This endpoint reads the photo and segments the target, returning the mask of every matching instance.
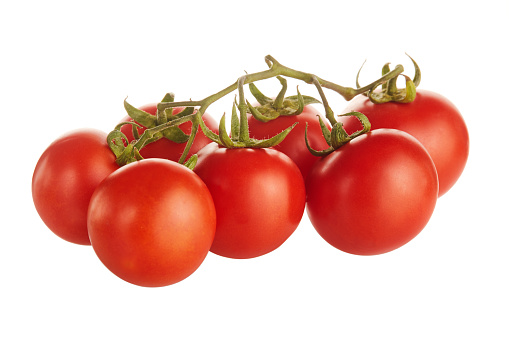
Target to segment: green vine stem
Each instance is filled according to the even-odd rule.
[[[183,153],[178,163],[183,163],[189,152],[199,127],[201,127],[203,131],[212,141],[222,144],[235,145],[230,142],[237,141],[237,147],[267,147],[277,140],[253,140],[249,138],[246,114],[249,107],[244,97],[243,85],[258,81],[283,76],[296,79],[315,85],[319,93],[326,111],[326,116],[333,126],[337,122],[326,98],[323,88],[329,89],[337,93],[348,101],[360,94],[371,92],[376,88],[399,76],[404,70],[402,65],[397,65],[393,70],[383,74],[380,78],[366,86],[355,88],[341,86],[312,74],[296,70],[283,65],[270,55],[266,55],[265,60],[270,69],[242,76],[234,83],[218,92],[198,101],[185,101],[175,102],[173,96],[168,97],[157,105],[157,113],[156,118],[159,125],[146,129],[139,139],[132,144],[124,146],[122,139],[124,137],[118,128],[111,132],[108,138],[110,146],[117,157],[117,161],[128,163],[140,159],[139,150],[146,144],[155,140],[154,136],[169,128],[177,126],[184,122],[189,121],[193,122],[192,130]],[[210,105],[237,89],[239,93],[239,102],[238,106],[240,113],[238,140],[227,140],[224,134],[216,135],[205,126],[202,116]],[[167,118],[166,111],[179,106],[186,107],[190,110],[200,106],[196,113],[166,122]],[[283,132],[278,138],[283,138],[290,132],[291,128]],[[276,98],[276,104],[281,103],[281,98]],[[287,85],[282,81],[283,86]],[[224,121],[220,122],[224,125]]]
[[[292,69],[283,65],[270,55],[266,55],[265,60],[270,69],[263,71],[242,76],[244,84],[248,84],[258,81],[267,79],[278,76],[284,76],[300,80],[309,84],[313,84],[318,88],[323,87],[334,91],[339,94],[348,101],[358,95],[369,91],[400,75],[404,70],[402,65],[397,65],[394,69],[373,82],[365,86],[356,88],[344,87],[323,79],[313,74]],[[239,88],[238,80],[224,89],[201,100],[197,101],[165,102],[158,103],[158,109],[163,110],[167,108],[181,106],[200,106],[199,111],[204,112],[214,102],[220,99],[230,93]]]

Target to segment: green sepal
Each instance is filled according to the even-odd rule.
[[[272,103],[273,99],[270,98],[265,96],[255,85],[254,83],[250,83],[249,86],[250,91],[252,94],[256,99],[260,105],[264,105],[267,104]]]
[[[139,134],[138,128],[142,128],[144,127],[135,122],[131,121],[125,121],[127,122],[122,122],[116,125],[114,129],[120,131],[121,127],[125,125],[131,125],[132,127],[132,132],[134,139],[139,139],[140,135]]]
[[[121,166],[143,159],[139,151],[135,146],[134,143],[129,143],[125,144],[127,141],[127,137],[119,129],[115,129],[109,133],[107,137],[107,142],[111,150],[114,154],[116,158],[116,163]]]
[[[161,133],[165,138],[177,143],[182,143],[187,142],[188,138],[189,140],[189,135],[188,135],[179,128],[179,126],[174,126],[168,128],[161,132]]]
[[[321,101],[318,100],[310,96],[302,95],[301,96],[303,101],[303,105],[306,106],[310,104],[321,104]],[[298,100],[299,102],[299,95],[292,95],[294,96],[289,96],[285,99],[292,101],[292,102],[295,101],[297,102],[297,105],[299,105]]]
[[[157,117],[151,114],[137,108],[128,103],[126,98],[126,100],[124,100],[124,107],[127,113],[133,120],[142,125],[148,128],[155,127],[157,123]]]
[[[277,118],[277,116],[271,117],[270,117],[267,115],[260,113],[257,108],[253,107],[246,99],[246,102],[248,106],[249,111],[255,118],[256,119],[263,122],[267,122]]]
[[[232,140],[228,135],[225,125],[225,115],[224,113],[220,120],[219,127],[219,134],[218,134],[220,142],[221,145],[228,148],[233,148],[234,144]]]
[[[323,120],[319,115],[318,117],[321,130],[326,142],[329,146],[332,146],[331,141],[331,132],[327,127]]]
[[[240,147],[261,148],[273,147],[275,146],[282,142],[291,131],[298,123],[296,121],[293,125],[287,128],[278,134],[268,139],[262,140],[256,140],[252,139],[245,145],[247,146],[242,146]]]
[[[332,146],[327,149],[318,151],[314,149],[310,146],[307,134],[308,128],[308,124],[306,121],[305,136],[304,135],[305,139],[306,146],[310,153],[315,156],[320,157],[326,156],[334,151],[334,149]]]
[[[339,115],[340,116],[355,116],[361,123],[363,127],[363,129],[355,132],[350,135],[351,140],[352,139],[368,132],[371,130],[371,124],[369,120],[365,115],[361,113],[356,111],[351,112]]]
[[[196,165],[198,160],[198,156],[195,154],[189,157],[189,158],[183,165],[191,170],[195,170],[194,169]]]
[[[239,118],[237,114],[236,107],[236,103],[235,101],[232,108],[231,123],[231,139],[235,141],[239,141],[240,127],[240,123]]]
[[[274,98],[273,107],[277,110],[283,108],[283,104],[285,97],[285,96],[287,89],[287,80],[280,76],[275,77],[277,78],[282,86],[282,88],[275,99]]]
[[[296,113],[296,115],[298,115],[302,113],[304,109],[305,105],[304,97],[301,94],[297,85],[297,97],[298,107]]]
[[[212,141],[216,143],[221,144],[221,142],[218,135],[216,134],[211,130],[210,130],[204,122],[201,116],[202,115],[198,115],[198,120],[199,126],[206,137],[210,139]]]
[[[123,133],[118,129],[114,129],[114,130],[110,132],[107,136],[107,143],[117,159],[120,155],[121,155],[125,148],[125,143],[128,143],[127,138],[124,133]]]

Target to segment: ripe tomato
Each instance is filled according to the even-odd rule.
[[[90,198],[96,187],[105,177],[119,168],[115,161],[115,156],[108,146],[106,133],[90,129],[84,129],[65,134],[50,144],[40,157],[34,171],[32,181],[32,195],[35,207],[41,218],[48,228],[61,238],[73,243],[85,245],[90,245],[87,229],[87,211]]]
[[[207,188],[197,175],[183,165],[164,159],[145,159],[127,165],[110,175],[98,186],[91,199],[88,214],[88,228],[92,247],[104,265],[117,276],[133,284],[149,287],[165,286],[181,281],[190,275],[201,265],[211,246],[215,230],[215,210],[211,196]]]
[[[305,136],[306,122],[308,125],[308,131],[307,135],[311,147],[315,149],[325,149],[329,147],[323,137],[318,118],[319,114],[330,129],[330,127],[327,121],[320,112],[307,104],[300,115],[292,116],[280,116],[273,120],[266,122],[262,122],[258,120],[251,115],[248,116],[248,120],[250,135],[254,138],[261,139],[270,138],[291,126],[297,121],[298,123],[282,142],[273,147],[290,157],[298,166],[304,178],[306,178],[309,171],[312,166],[319,158],[312,155],[306,147]]]
[[[186,143],[177,143],[165,138],[159,140],[146,145],[139,151],[143,158],[161,158],[174,161],[178,161],[184,150]],[[186,159],[186,160],[192,155],[212,141],[203,134],[200,127]],[[217,133],[218,129],[218,124],[209,114],[205,113],[202,117],[208,128]],[[151,114],[155,115],[157,111],[157,103],[142,105],[139,109]],[[125,134],[129,142],[133,140],[132,127],[131,125],[125,125],[121,127],[121,132]],[[191,134],[192,122],[185,122],[178,127],[187,134]],[[173,110],[173,114],[175,115],[183,111],[185,107],[175,107]],[[134,121],[128,115],[121,120],[121,122]],[[144,127],[139,129],[140,136],[146,128]]]
[[[404,131],[414,136],[422,143],[429,153],[435,164],[439,179],[439,196],[445,194],[456,182],[460,176],[466,164],[469,151],[469,137],[466,125],[458,109],[447,99],[441,95],[433,92],[419,89],[414,101],[408,104],[391,102],[382,104],[373,104],[368,98],[361,96],[353,99],[347,106],[343,112],[358,111],[367,116],[371,124],[371,129],[375,130],[379,128],[392,128]],[[346,132],[351,133],[361,128],[358,120],[353,117],[340,117],[339,121],[343,122]]]
[[[333,246],[345,252],[361,255],[373,255],[388,252],[400,247],[412,239],[425,227],[433,212],[438,196],[438,182],[437,175],[433,162],[425,149],[415,138],[404,132],[390,129],[379,129],[360,136],[317,162],[311,170],[307,179],[306,186],[308,196],[307,209],[310,220],[320,235]]]
[[[194,170],[202,179],[209,189],[213,197],[217,216],[217,224],[216,235],[210,251],[216,254],[232,258],[253,258],[273,251],[285,242],[297,227],[303,215],[305,204],[305,188],[302,176],[298,168],[292,160],[282,153],[273,149],[258,149],[242,148],[232,149],[222,148],[214,143],[208,145],[198,152],[198,162]]]

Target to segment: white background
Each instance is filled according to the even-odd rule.
[[[508,226],[507,129],[509,122],[507,104],[509,3],[505,1],[439,1],[413,2],[351,1],[347,3],[320,0],[283,2],[191,1],[166,2],[158,1],[13,1],[0,4],[0,107],[2,116],[0,261],[0,338],[298,338],[509,338]],[[264,56],[270,54],[285,65],[314,74],[342,85],[354,87],[357,70],[367,58],[361,81],[365,83],[377,77],[384,62],[402,63],[408,76],[414,73],[406,52],[416,59],[424,73],[420,87],[442,93],[458,106],[470,128],[471,148],[468,164],[456,186],[439,200],[434,214],[424,231],[408,245],[385,255],[370,257],[353,256],[336,250],[321,240],[305,216],[297,231],[275,252],[252,260],[231,260],[211,254],[192,276],[176,285],[154,289],[132,286],[113,275],[99,261],[90,247],[70,244],[53,235],[39,219],[31,199],[31,175],[41,153],[56,137],[74,128],[91,127],[109,131],[125,114],[122,103],[126,96],[134,106],[160,100],[166,92],[174,92],[178,100],[201,99],[233,83],[243,73],[265,70]],[[211,106],[209,112],[217,117],[231,109],[232,96]],[[327,92],[332,108],[339,112],[347,103],[332,92]],[[276,80],[260,83],[261,89],[279,88]],[[316,95],[314,89],[301,84],[303,94]],[[295,81],[288,93],[295,94]]]

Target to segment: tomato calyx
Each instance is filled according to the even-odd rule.
[[[371,124],[366,116],[359,112],[353,111],[339,116],[355,116],[361,122],[363,129],[350,134],[346,132],[341,122],[336,122],[330,131],[319,116],[319,120],[323,136],[330,147],[324,150],[315,150],[310,146],[307,134],[307,125],[306,123],[305,136],[306,145],[311,154],[316,156],[323,157],[333,152],[357,137],[370,131],[371,127]]]
[[[173,107],[159,109],[159,105],[155,116],[133,106],[124,99],[124,107],[128,114],[134,121],[129,121],[120,123],[107,135],[107,142],[111,150],[115,154],[117,164],[121,166],[143,159],[139,151],[146,145],[162,138],[166,138],[173,142],[180,143],[188,142],[179,162],[192,170],[196,164],[196,157],[191,157],[184,163],[190,148],[198,129],[198,120],[202,120],[200,115],[194,109],[194,107],[187,107],[176,115],[172,115]],[[134,139],[130,142],[125,134],[121,132],[121,127],[125,125],[131,125]],[[180,124],[189,121],[193,123],[191,134],[184,133],[179,127]],[[161,102],[166,103],[174,101],[174,93],[167,93]],[[140,136],[138,128],[146,128]]]
[[[229,148],[265,148],[275,146],[284,140],[284,139],[296,125],[298,123],[295,123],[278,134],[268,139],[259,139],[251,138],[249,134],[249,128],[247,120],[247,112],[248,106],[245,104],[234,102],[232,109],[231,120],[231,135],[229,135],[226,129],[226,118],[224,113],[221,118],[219,124],[218,134],[216,134],[207,127],[201,118],[199,120],[200,127],[205,135],[211,140],[224,147]],[[237,106],[240,112],[240,119],[237,113]]]
[[[301,114],[306,105],[317,103],[322,103],[318,100],[309,96],[302,96],[297,85],[297,95],[285,97],[285,95],[287,88],[287,80],[280,76],[275,77],[277,78],[283,87],[275,99],[270,98],[266,96],[256,87],[254,83],[250,83],[249,86],[250,91],[258,102],[260,106],[254,107],[246,100],[249,109],[248,113],[252,114],[258,121],[267,122],[273,120],[281,116],[292,116]]]
[[[409,103],[415,100],[416,93],[416,89],[420,82],[421,78],[421,72],[419,67],[413,58],[406,54],[411,60],[414,66],[415,74],[413,79],[403,74],[401,74],[388,80],[387,82],[381,84],[381,91],[376,89],[376,87],[371,88],[368,92],[361,93],[366,96],[375,104],[380,104],[388,102]],[[399,75],[403,76],[405,77],[405,88],[398,88],[396,82]],[[390,72],[391,72],[389,64],[387,62],[382,68],[382,77]],[[357,88],[361,87],[358,80],[361,71],[364,65],[363,63],[357,74],[356,81]]]

